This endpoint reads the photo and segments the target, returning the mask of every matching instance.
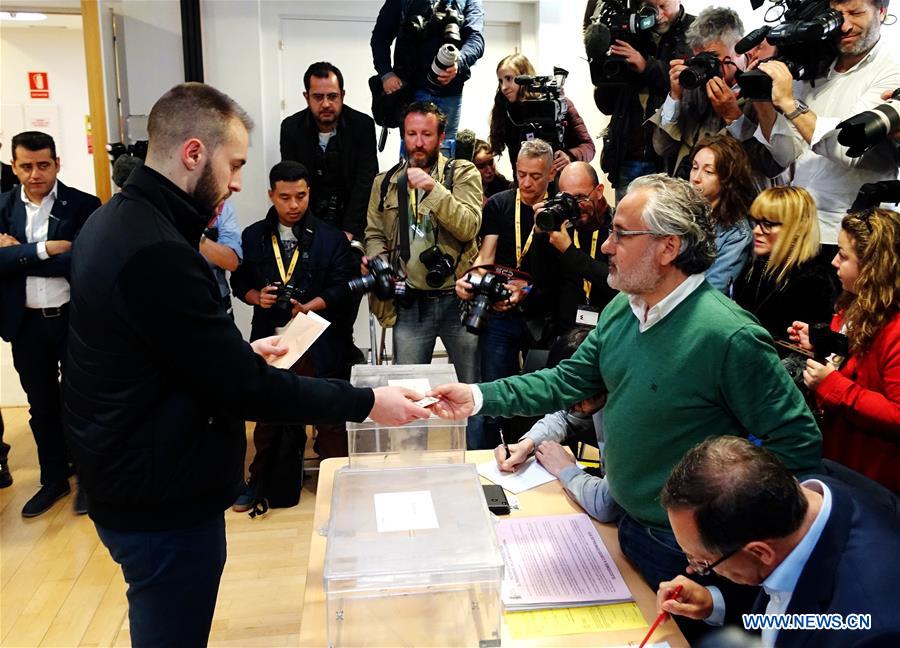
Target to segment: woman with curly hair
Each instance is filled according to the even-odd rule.
[[[733,285],[750,257],[752,234],[747,217],[749,208],[757,192],[752,177],[749,159],[739,141],[728,135],[713,135],[700,140],[694,148],[691,157],[690,182],[709,202],[712,207],[712,215],[717,227],[716,232],[717,255],[714,264],[706,271],[706,279],[717,289],[729,294]]]
[[[838,252],[832,262],[844,291],[837,303],[837,312],[831,324],[832,331],[845,332],[849,341],[849,357],[842,363],[834,357],[825,364],[809,359],[803,375],[805,384],[814,394],[823,416],[823,455],[868,476],[896,493],[900,491],[900,268],[900,213],[886,209],[871,209],[844,216],[838,238]],[[790,338],[811,350],[808,324],[798,321],[791,324]]]
[[[787,329],[794,320],[817,323],[829,321],[832,313],[833,295],[832,283],[825,266],[817,258],[820,246],[819,230],[815,200],[804,188],[785,186],[766,189],[750,205],[750,220],[753,238],[753,261],[745,267],[735,284],[733,298],[741,306],[755,316],[774,338],[784,338]]]
[[[521,54],[517,53],[503,57],[497,67],[498,87],[490,117],[489,141],[495,155],[499,155],[505,149],[509,149],[509,158],[515,177],[515,165],[522,142],[524,138],[520,113],[520,103],[523,99],[530,98],[525,87],[517,85],[515,78],[519,75],[535,76],[535,70],[528,58]],[[557,150],[557,143],[547,141],[555,150],[552,169],[554,174],[573,161],[591,161],[595,153],[595,147],[584,123],[571,100],[565,98],[567,108],[563,120],[564,125],[562,149]]]

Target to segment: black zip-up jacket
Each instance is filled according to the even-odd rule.
[[[332,323],[310,349],[316,368],[316,375],[332,375],[333,371],[350,362],[352,347],[352,329],[359,301],[349,292],[348,281],[358,274],[359,256],[354,254],[344,233],[334,227],[315,218],[313,212],[309,211],[292,229],[298,243],[298,262],[290,281],[297,291],[302,291],[297,301],[306,302],[320,296],[326,303],[327,309],[316,313]],[[273,206],[264,219],[250,225],[242,233],[243,262],[231,276],[231,284],[234,295],[246,303],[246,293],[251,290],[258,290],[280,279],[272,244],[272,235],[278,236],[278,214]],[[251,340],[275,334],[275,323],[272,318],[272,310],[254,306],[251,333]],[[308,257],[304,263],[301,250],[305,235],[309,242]],[[281,259],[285,270],[290,267],[290,257]]]
[[[124,189],[90,217],[74,246],[71,273],[72,290],[68,363],[64,387],[64,423],[82,487],[87,492],[89,516],[99,525],[122,530],[158,530],[188,527],[218,515],[232,503],[241,489],[245,448],[244,419],[296,424],[365,419],[375,400],[372,390],[351,388],[347,382],[306,378],[267,366],[243,339],[222,306],[215,278],[197,246],[211,214],[201,214],[189,196],[146,164],[133,172]]]

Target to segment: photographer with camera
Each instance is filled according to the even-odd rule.
[[[317,218],[344,231],[348,238],[361,240],[365,229],[367,199],[372,180],[378,172],[374,123],[371,117],[344,104],[344,79],[340,70],[329,62],[316,62],[309,66],[303,77],[305,90],[303,94],[308,107],[284,119],[281,124],[280,139],[281,159],[301,162],[310,172],[310,204]]]
[[[616,202],[624,196],[630,181],[639,176],[657,172],[663,169],[662,161],[653,149],[652,140],[654,126],[646,122],[662,104],[670,89],[669,60],[689,56],[685,33],[695,17],[686,13],[679,0],[646,0],[638,10],[649,14],[647,7],[655,11],[655,18],[648,29],[637,33],[630,29],[631,24],[639,28],[652,21],[631,21],[627,2],[588,0],[584,18],[586,50],[590,61],[595,103],[601,112],[612,117],[605,132],[601,154],[601,168],[616,191]]]
[[[880,483],[895,493],[900,492],[900,438],[896,435],[900,427],[900,275],[897,271],[897,259],[900,254],[900,213],[887,209],[875,208],[848,214],[843,218],[838,236],[838,251],[832,262],[844,291],[836,304],[837,312],[831,323],[832,332],[845,332],[849,340],[849,358],[833,357],[826,362],[808,359],[803,374],[804,383],[813,394],[822,414],[823,456],[845,465]],[[810,341],[810,325],[796,320],[789,329],[790,338],[806,349],[816,351],[814,342]]]
[[[436,338],[440,337],[459,376],[478,376],[477,338],[460,325],[458,300],[455,295],[454,281],[471,264],[477,254],[475,239],[481,222],[481,182],[479,173],[472,163],[464,160],[449,160],[440,153],[447,118],[437,105],[429,102],[415,102],[407,106],[404,117],[404,143],[408,157],[406,161],[375,178],[369,200],[366,236],[365,280],[372,283],[362,290],[375,292],[369,304],[383,326],[394,326],[393,346],[394,364],[426,364],[431,362]],[[398,294],[392,274],[405,279],[399,283],[403,294]]]
[[[493,153],[499,156],[506,148],[513,168],[518,158],[522,142],[529,139],[541,139],[548,142],[554,149],[551,175],[555,177],[558,172],[572,161],[591,161],[595,153],[595,147],[584,123],[570,99],[562,95],[561,83],[554,85],[545,84],[544,88],[552,88],[550,98],[543,98],[530,89],[544,78],[535,76],[535,70],[528,58],[521,54],[517,53],[502,58],[497,67],[498,86],[490,116],[490,129],[489,138]],[[554,107],[555,117],[548,123],[530,123],[526,102],[541,103],[545,106],[551,102],[558,104]],[[518,83],[523,80],[533,82],[528,85]]]
[[[558,321],[572,324],[577,323],[594,324],[597,316],[590,313],[600,312],[618,292],[608,285],[608,259],[600,248],[608,236],[610,215],[609,207],[603,195],[603,187],[593,167],[585,162],[575,162],[563,169],[558,181],[559,192],[572,197],[578,207],[571,213],[561,214],[562,218],[549,232],[549,242],[561,255],[559,275],[561,280],[558,304]],[[539,224],[543,220],[539,209],[536,218]]]
[[[244,261],[232,275],[231,282],[236,296],[254,308],[250,338],[253,341],[280,333],[296,314],[315,312],[331,323],[293,368],[295,373],[323,378],[348,379],[355,354],[352,338],[356,302],[346,289],[346,284],[358,270],[357,261],[344,234],[335,227],[318,219],[308,206],[310,198],[309,172],[300,162],[284,161],[274,165],[269,174],[271,207],[265,218],[247,227],[242,234]],[[280,434],[292,434],[305,441],[304,425],[285,427],[258,423],[254,432],[255,458],[250,467],[250,483],[233,508],[237,511],[247,511],[265,494],[259,490],[273,461],[272,452]],[[347,440],[344,425],[321,425],[317,426],[316,450],[321,457],[347,456]],[[297,442],[301,453],[305,443]]]
[[[471,77],[470,69],[484,53],[484,13],[481,0],[385,0],[379,12],[370,42],[375,70],[381,78],[384,93],[390,94],[403,91],[409,93],[408,101],[434,102],[447,118],[445,137],[449,140],[455,139],[459,122],[463,85]],[[391,46],[394,42],[394,64],[391,66]]]
[[[817,204],[822,244],[822,262],[836,254],[841,220],[862,185],[867,183],[898,178],[898,166],[893,143],[885,139],[860,156],[852,157],[848,146],[841,143],[838,126],[844,120],[881,103],[883,93],[900,88],[900,65],[881,41],[881,24],[886,19],[889,0],[832,0],[830,4],[837,20],[842,20],[839,31],[835,32],[837,56],[824,77],[815,82],[795,81],[788,66],[778,59],[760,63],[759,69],[772,78],[771,102],[778,114],[760,122],[763,138],[776,160],[784,165],[793,164],[795,170],[793,184],[807,188]]]

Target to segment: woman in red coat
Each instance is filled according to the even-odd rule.
[[[831,361],[825,364],[808,359],[803,378],[823,412],[823,454],[879,482],[894,492],[900,492],[900,267],[900,213],[885,209],[872,209],[844,216],[838,241],[839,251],[833,261],[844,292],[838,302],[838,313],[832,321],[832,329],[848,335],[850,355],[838,369]],[[789,331],[792,338],[809,349],[808,324],[795,321]]]

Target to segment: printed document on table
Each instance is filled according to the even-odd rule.
[[[325,330],[330,326],[330,322],[313,312],[305,313],[299,312],[281,334],[281,345],[288,347],[288,352],[282,356],[270,359],[269,364],[274,367],[284,369],[290,369],[294,364],[312,345]]]
[[[555,480],[556,478],[539,464],[533,456],[522,464],[516,472],[502,472],[494,460],[477,465],[477,471],[482,476],[512,493],[517,494]]]
[[[503,520],[496,525],[496,535],[506,567],[501,592],[502,600],[507,611],[515,611],[584,606],[634,600],[617,567],[587,514],[574,515],[525,517]]]
[[[514,639],[527,639],[533,637],[541,637],[647,628],[648,625],[636,603],[631,602],[595,606],[549,609],[508,613],[504,615],[504,620]]]

